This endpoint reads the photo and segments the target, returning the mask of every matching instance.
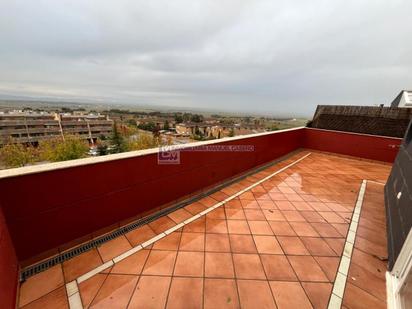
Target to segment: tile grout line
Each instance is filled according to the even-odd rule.
[[[331,294],[328,305],[328,309],[337,309],[341,308],[347,279],[352,256],[353,248],[355,241],[356,233],[358,226],[360,215],[361,209],[363,204],[366,188],[367,180],[364,179],[361,185],[355,207],[353,213],[351,222],[348,231],[344,247],[339,265],[338,271],[336,275]]]
[[[78,285],[97,274],[119,262],[133,254],[149,246],[155,242],[163,238],[173,232],[192,222],[230,201],[236,198],[245,192],[252,189],[269,179],[291,167],[298,163],[310,155],[312,154],[310,152],[305,155],[280,169],[232,195],[220,202],[219,202],[196,215],[155,236],[143,243],[126,251],[101,265],[82,275],[70,282],[66,284],[66,288],[69,301],[70,309],[82,308],[81,300],[78,288]]]

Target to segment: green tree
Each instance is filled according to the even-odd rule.
[[[127,145],[123,137],[119,131],[116,122],[114,122],[113,126],[113,130],[111,135],[109,139],[110,141],[109,153],[119,153],[127,151]]]
[[[144,134],[139,134],[136,138],[128,143],[128,149],[131,150],[141,150],[145,149],[154,148],[160,146],[160,140],[152,135],[143,133]]]
[[[181,114],[175,114],[174,118],[176,123],[181,123],[183,122],[183,118]]]
[[[26,146],[22,144],[14,143],[11,141],[0,148],[0,165],[4,165],[8,168],[19,167],[24,166],[35,161],[37,156],[37,150],[32,146]]]
[[[41,141],[38,146],[40,154],[40,158],[43,160],[55,162],[62,161],[72,160],[86,157],[89,149],[88,143],[77,136],[71,135],[65,136],[64,142],[62,139],[55,139],[51,140]]]
[[[163,127],[164,130],[169,130],[170,128],[169,121],[167,120],[166,119]]]
[[[191,121],[197,123],[199,123],[203,121],[203,116],[198,114],[195,114],[191,116]]]

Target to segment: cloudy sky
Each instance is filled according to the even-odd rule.
[[[317,104],[370,104],[389,103],[401,89],[412,88],[412,0],[295,0],[247,1],[217,0],[213,1],[179,0],[168,1],[112,0],[0,0],[0,97],[19,96],[75,101],[100,102],[204,108],[244,112],[249,111],[274,114],[311,115]]]

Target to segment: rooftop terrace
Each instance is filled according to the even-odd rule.
[[[2,209],[10,236],[9,246],[10,256],[0,256],[0,264],[11,279],[14,275],[2,265],[6,259],[13,265],[13,255],[23,271],[42,260],[61,256],[78,246],[109,235],[108,240],[42,271],[31,274],[18,286],[16,305],[20,308],[295,308],[386,308],[385,274],[387,254],[385,213],[383,192],[400,139],[301,128],[222,141],[217,144],[253,144],[254,153],[181,153],[181,164],[176,166],[159,166],[150,156],[158,154],[154,151],[147,151],[142,154],[126,154],[97,163],[85,161],[20,170],[20,177],[10,171],[2,175]],[[34,200],[32,193],[37,190],[49,193]],[[135,228],[125,230],[120,228],[138,222]],[[0,282],[5,286],[2,297],[10,286]],[[16,188],[23,190],[16,196]],[[144,175],[133,174],[140,170]]]

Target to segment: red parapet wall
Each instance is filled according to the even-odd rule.
[[[18,263],[17,259],[7,226],[1,207],[0,208],[0,307],[6,309],[15,308],[17,285],[18,275]]]
[[[63,244],[101,229],[118,224],[124,220],[157,208],[192,193],[213,185],[258,166],[276,159],[301,147],[304,132],[304,128],[300,128],[211,143],[210,146],[245,145],[253,146],[253,151],[247,152],[219,151],[185,151],[180,153],[180,165],[159,165],[157,153],[143,155],[120,159],[108,156],[104,162],[51,170],[0,179],[0,199],[18,257],[22,261]]]
[[[243,173],[260,165],[274,160],[299,148],[306,148],[389,162],[394,161],[401,139],[352,133],[306,128],[293,129],[206,143],[211,146],[245,145],[254,147],[253,151],[247,152],[221,151],[184,151],[180,153],[180,165],[159,165],[157,151],[124,154],[66,162],[60,168],[55,168],[51,165],[17,169],[10,174],[0,174],[0,202],[16,252],[19,261],[24,261],[46,251],[51,250],[48,254],[57,252],[55,248],[79,238],[90,239],[100,233],[102,229],[115,228],[129,219],[157,209],[162,206]]]
[[[367,159],[393,163],[398,152],[402,139],[380,136],[348,132],[334,131],[310,128],[305,128],[304,141],[303,147],[311,149],[358,157]]]

